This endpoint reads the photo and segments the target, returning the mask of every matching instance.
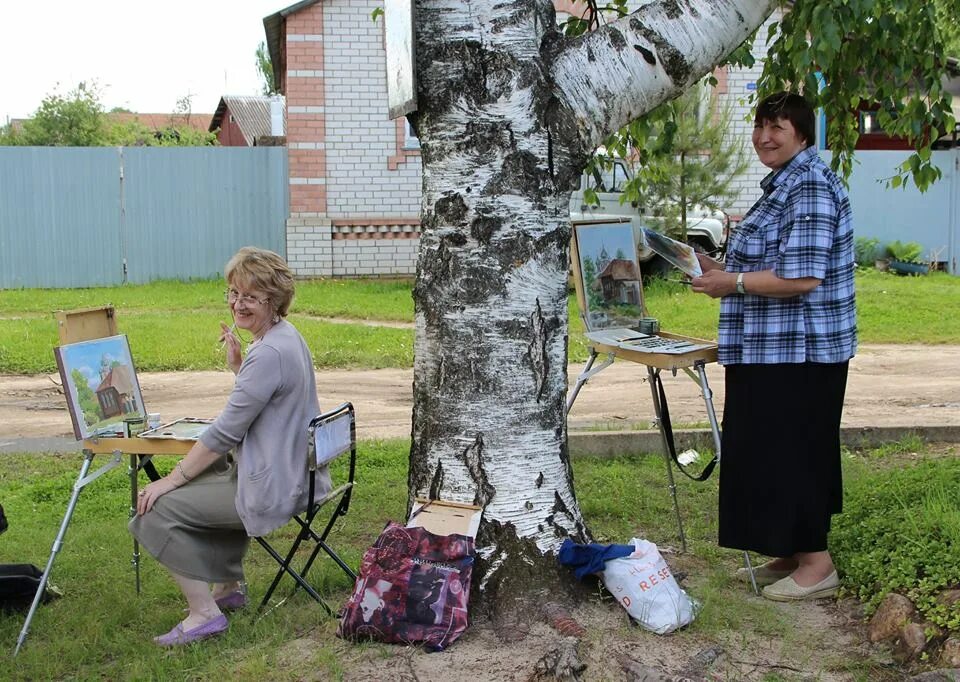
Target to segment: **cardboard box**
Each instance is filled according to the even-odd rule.
[[[437,535],[458,534],[476,538],[482,513],[482,508],[477,506],[438,500],[429,500],[418,498],[414,504],[407,527],[421,527]]]

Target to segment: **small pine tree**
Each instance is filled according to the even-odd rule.
[[[748,168],[744,141],[729,138],[730,108],[717,108],[706,83],[700,83],[682,96],[663,105],[657,116],[652,116],[653,122],[649,133],[638,149],[638,162],[634,170],[638,194],[647,197],[647,203],[655,206],[655,213],[665,218],[664,232],[684,241],[694,208],[722,209],[736,198],[737,193],[731,182]]]

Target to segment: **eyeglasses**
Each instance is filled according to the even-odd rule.
[[[231,288],[224,291],[224,301],[230,304],[234,304],[239,301],[249,307],[266,304],[269,300],[269,298],[260,299],[248,294],[241,295],[241,293]]]

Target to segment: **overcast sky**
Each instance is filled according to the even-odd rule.
[[[261,86],[256,70],[255,49],[265,36],[262,19],[292,4],[296,0],[235,0],[231,2],[168,0],[149,2],[145,0],[45,0],[34,2],[11,0],[0,9],[0,63],[5,64],[0,81],[0,125],[9,118],[30,117],[45,96],[56,90],[65,94],[81,81],[95,81],[101,86],[101,100],[107,110],[117,106],[144,113],[173,112],[179,98],[192,94],[192,112],[213,113],[221,95],[259,95]]]

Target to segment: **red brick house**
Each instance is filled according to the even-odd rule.
[[[285,134],[285,109],[283,96],[225,96],[221,98],[207,129],[216,133],[218,142],[222,146],[256,146],[265,144],[276,145]]]

